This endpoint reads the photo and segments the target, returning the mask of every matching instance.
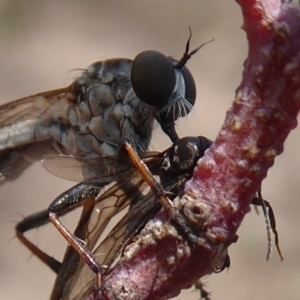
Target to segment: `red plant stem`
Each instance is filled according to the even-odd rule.
[[[89,299],[166,299],[177,295],[181,289],[190,287],[198,278],[211,273],[217,267],[222,265],[227,253],[227,247],[236,240],[236,232],[249,208],[252,197],[260,187],[262,180],[266,177],[268,169],[273,165],[275,157],[283,151],[283,144],[288,134],[297,124],[296,118],[300,107],[300,8],[288,1],[272,0],[238,0],[243,12],[244,20],[243,28],[246,32],[249,43],[248,57],[245,62],[242,82],[236,92],[235,100],[227,113],[225,122],[214,144],[198,163],[192,178],[186,185],[183,197],[175,200],[176,210],[186,218],[188,225],[198,234],[198,241],[193,248],[171,224],[166,212],[162,211],[152,220],[145,227],[134,242],[126,247],[123,256],[113,271],[104,278],[104,289],[93,295]]]
[[[227,113],[225,121],[215,142],[200,162],[194,172],[193,178],[186,187],[185,192],[186,196],[193,196],[195,189],[197,196],[210,203],[216,216],[215,221],[216,230],[226,231],[227,239],[234,235],[249,207],[253,195],[260,187],[262,180],[266,177],[268,169],[273,165],[275,157],[283,151],[283,144],[290,131],[297,126],[297,116],[300,104],[300,12],[299,7],[294,9],[287,4],[281,5],[279,0],[250,1],[241,0],[237,1],[242,7],[244,18],[244,23],[243,27],[246,32],[249,43],[249,51],[248,58],[244,64],[243,80],[236,92],[236,96],[232,106]],[[228,200],[233,210],[223,209]]]

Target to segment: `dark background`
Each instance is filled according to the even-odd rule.
[[[188,36],[188,25],[193,29],[192,48],[213,38],[214,42],[206,46],[190,60],[189,67],[197,82],[198,95],[196,107],[189,117],[179,122],[177,128],[181,136],[201,134],[211,138],[215,138],[241,79],[242,65],[247,53],[247,46],[244,32],[240,29],[242,22],[240,8],[234,1],[201,0],[189,1],[172,0],[132,1],[32,1],[0,0],[0,102],[4,103],[34,93],[68,85],[76,75],[72,70],[84,67],[97,60],[116,57],[132,58],[142,50],[154,49],[180,59]],[[285,259],[281,264],[275,250],[269,262],[265,261],[267,241],[264,218],[252,212],[248,214],[239,232],[240,237],[238,243],[229,248],[232,264],[229,271],[205,278],[214,300],[235,299],[299,299],[300,277],[300,241],[299,232],[300,156],[299,151],[300,131],[296,128],[286,141],[284,153],[279,157],[263,184],[263,194],[272,204],[275,211],[281,246]],[[59,194],[74,183],[50,176],[39,163],[27,170],[18,180],[0,187],[0,228],[1,236],[0,259],[0,299],[29,299],[33,300],[48,299],[55,275],[28,252],[14,236],[14,224],[25,216],[44,208]],[[66,243],[51,225],[31,232],[30,237],[39,245],[58,258],[62,256]],[[170,144],[158,127],[150,149],[157,150],[166,149]],[[186,289],[177,299],[198,299],[198,294]],[[71,218],[63,218],[70,228],[76,219],[76,215]]]

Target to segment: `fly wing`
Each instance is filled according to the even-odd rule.
[[[0,184],[14,179],[20,175],[24,170],[28,166],[34,161],[39,160],[50,155],[57,153],[48,140],[50,138],[46,131],[40,130],[43,123],[47,128],[47,123],[50,124],[59,119],[67,123],[67,110],[72,104],[72,94],[68,87],[34,95],[7,103],[0,106]]]
[[[49,110],[52,109],[52,112],[61,113],[58,107],[62,108],[64,106],[60,105],[64,102],[75,101],[70,91],[70,87],[63,88],[54,90],[40,93],[23,98],[4,104],[0,106],[0,128],[14,124],[18,122],[27,120],[40,118],[44,114],[49,114]],[[55,109],[51,108],[56,102],[60,102],[59,105],[55,105]]]
[[[74,94],[70,92],[70,88],[63,88],[34,95],[5,104],[0,107],[0,151],[19,148],[34,143],[44,141],[50,139],[49,132],[49,126],[56,122],[67,124],[69,123],[68,113],[70,109],[74,104]]]
[[[106,182],[113,182],[125,177],[128,170],[132,169],[132,164],[128,161],[120,161],[116,158],[107,156],[91,158],[79,158],[67,156],[53,156],[42,161],[43,167],[49,172],[54,175],[62,178],[67,180],[71,180],[76,182],[89,181],[96,181],[105,179]]]
[[[60,155],[62,156],[54,156],[47,158],[42,161],[43,167],[52,174],[67,180],[71,180],[77,182],[87,181],[101,179],[105,178],[107,182],[117,181],[128,176],[128,171],[133,168],[131,161],[127,158],[124,157],[122,160],[112,156],[105,156],[90,158],[85,158],[66,156]],[[153,165],[154,161],[159,161],[160,153],[154,151],[140,154],[146,164]]]
[[[42,164],[45,169],[52,174],[56,176],[64,179],[73,181],[77,182],[81,182],[84,181],[84,177],[82,167],[81,168],[82,165],[79,158],[77,159],[73,157],[63,156],[52,156],[52,157],[42,160]],[[101,163],[96,161],[97,160],[95,157],[95,163]]]

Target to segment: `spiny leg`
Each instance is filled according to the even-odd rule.
[[[57,275],[51,295],[50,300],[60,300],[62,297],[64,289],[66,284],[75,272],[79,265],[79,261],[80,257],[78,253],[74,250],[72,246],[69,245],[66,251],[63,259],[61,265],[59,272]],[[85,240],[87,232],[87,225],[88,223],[94,208],[94,201],[86,201],[83,207],[82,213],[76,228],[74,232],[75,239]],[[49,217],[49,212],[47,209],[47,214]]]
[[[65,238],[69,243],[81,256],[84,255],[82,241],[69,231],[66,228],[60,221],[58,218],[63,212],[69,211],[81,205],[85,205],[88,207],[87,211],[92,211],[95,202],[95,198],[98,194],[103,184],[96,182],[94,183],[81,183],[70,189],[52,202],[48,209],[49,219],[58,230]],[[81,225],[78,230],[82,231]]]
[[[24,233],[32,229],[40,227],[50,222],[48,209],[31,215],[25,218],[17,224],[15,228],[17,237],[29,250],[52,270],[57,274],[59,273],[61,266],[61,262],[60,262],[40,249],[25,237]],[[83,196],[90,195],[91,197],[97,195],[100,189],[99,183],[83,183],[77,185],[60,195],[54,202],[56,205],[57,215],[61,216],[67,213],[82,204]]]
[[[158,181],[155,178],[147,166],[140,158],[134,148],[132,147],[130,142],[124,139],[123,144],[125,149],[129,157],[136,168],[140,172],[144,179],[148,184],[153,191],[161,205],[165,208],[168,213],[170,218],[174,221],[177,226],[178,224],[178,229],[185,235],[192,246],[196,244],[198,239],[190,227],[188,227],[185,220],[178,212],[174,206],[172,202],[166,195],[162,187]]]
[[[32,253],[44,263],[53,271],[57,274],[61,267],[61,263],[57,260],[43,251],[35,245],[29,240],[25,237],[24,233],[32,229],[37,228],[49,223],[48,209],[38,212],[29,216],[25,218],[17,224],[15,228],[17,237]]]
[[[49,218],[50,220],[56,228],[62,235],[67,241],[69,244],[75,251],[84,261],[97,276],[97,287],[99,287],[100,288],[102,284],[101,280],[102,280],[103,269],[101,265],[94,259],[91,252],[86,249],[85,248],[83,242],[77,237],[68,230],[60,221],[57,214],[51,211],[49,211]],[[85,201],[91,206],[89,207],[93,208],[94,204],[94,200],[90,198]]]

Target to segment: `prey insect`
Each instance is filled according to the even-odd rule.
[[[210,146],[212,142],[204,137],[189,137],[180,140],[164,152],[149,155],[141,162],[133,149],[127,143],[127,151],[131,160],[137,168],[132,177],[126,176],[126,181],[120,180],[108,190],[95,199],[91,209],[94,215],[86,218],[86,225],[97,224],[98,230],[86,230],[85,236],[81,236],[80,240],[69,232],[59,221],[58,216],[61,212],[57,207],[61,203],[61,199],[57,199],[49,208],[51,220],[68,241],[82,257],[78,267],[66,281],[62,280],[59,272],[56,289],[59,285],[63,286],[63,299],[82,299],[93,291],[95,284],[95,276],[91,270],[97,274],[98,285],[101,289],[101,276],[110,272],[117,257],[122,253],[122,249],[158,211],[162,205],[171,212],[171,218],[179,227],[180,232],[192,243],[195,233],[185,226],[184,220],[177,214],[172,212],[172,199],[181,195],[185,182],[191,177],[196,162]],[[101,214],[109,207],[108,202],[114,196],[115,212],[125,203],[116,196],[125,188],[127,193],[122,194],[128,201],[125,206],[131,205],[127,213],[115,227],[97,247],[96,242],[103,232],[108,220]],[[261,198],[259,191],[257,196],[253,198],[253,205],[266,205],[269,209],[268,219],[275,236],[275,243],[281,257],[281,253],[278,244],[278,236],[273,211],[269,203]],[[216,268],[215,272],[219,272],[230,266],[229,255],[222,265]],[[62,264],[62,269],[69,269],[70,256],[66,256]],[[136,185],[132,185],[128,178],[134,179]],[[148,185],[151,189],[147,193],[143,191]],[[152,176],[158,174],[159,182]],[[69,203],[68,209],[75,205]],[[88,205],[84,207],[90,206],[90,200]],[[80,241],[84,239],[84,244]]]

